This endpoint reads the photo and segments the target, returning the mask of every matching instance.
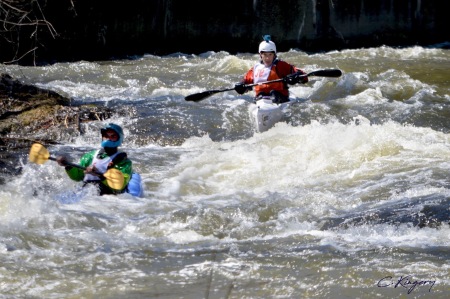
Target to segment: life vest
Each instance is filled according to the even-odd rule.
[[[100,150],[98,150],[94,155],[93,160],[91,164],[91,166],[95,166],[97,172],[102,173],[102,174],[106,172],[109,164],[119,152],[116,153],[110,156],[105,156],[104,158],[100,158],[99,155]],[[83,181],[87,182],[100,180],[100,177],[90,174],[85,174]]]
[[[144,197],[144,190],[141,177],[137,172],[133,172],[130,179],[129,183],[123,191],[128,193],[134,196],[140,197]],[[106,172],[110,163],[114,161],[114,159],[122,152],[118,152],[110,156],[105,156],[104,158],[100,158],[99,154],[101,150],[98,150],[94,155],[93,160],[90,166],[94,165],[98,172],[102,173]],[[91,183],[94,181],[100,181],[100,178],[97,176],[89,174],[85,174],[83,181],[86,183]],[[107,190],[103,189],[104,193]],[[99,185],[103,188],[105,187]]]
[[[258,83],[262,82],[271,81],[283,78],[289,74],[293,73],[293,67],[286,62],[275,59],[271,66],[266,66],[261,62],[257,64],[253,67],[253,83]],[[256,85],[255,88],[255,92],[257,96],[261,93],[269,95],[272,90],[277,91],[288,98],[289,94],[287,83],[283,82],[273,82],[275,83]]]

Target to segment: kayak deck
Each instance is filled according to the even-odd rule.
[[[291,101],[279,104],[273,102],[271,98],[260,98],[255,103],[250,106],[250,115],[255,127],[255,132],[264,132],[268,130],[274,126],[278,122],[283,118],[284,114],[283,110],[290,105]]]

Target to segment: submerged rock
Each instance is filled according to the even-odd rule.
[[[352,226],[388,224],[393,225],[409,224],[414,227],[425,228],[423,227],[437,228],[450,224],[449,211],[450,203],[450,199],[444,196],[437,194],[431,194],[433,195],[421,196],[414,198],[408,198],[394,203],[389,201],[376,207],[370,208],[365,207],[360,211],[352,211],[351,213],[337,217],[333,217],[326,219],[322,219],[321,226],[321,230],[338,229],[347,229]]]

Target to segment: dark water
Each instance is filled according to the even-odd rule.
[[[198,103],[184,101],[185,96],[202,91],[232,87],[258,58],[252,54],[205,53],[199,56],[176,54],[164,57],[148,56],[119,61],[64,63],[43,67],[1,66],[4,70],[22,81],[53,90],[82,102],[113,107],[127,115],[119,114],[111,120],[124,127],[126,137],[123,147],[144,179],[146,193],[142,199],[126,195],[101,197],[69,180],[62,169],[53,162],[36,166],[23,159],[23,173],[3,184],[0,193],[0,212],[2,223],[0,230],[0,298],[388,298],[448,298],[450,291],[449,244],[450,184],[449,180],[450,160],[450,51],[445,49],[416,47],[401,49],[381,47],[310,55],[295,51],[280,53],[280,57],[308,71],[337,68],[344,72],[341,78],[310,77],[310,83],[290,88],[297,102],[286,111],[285,119],[267,132],[255,133],[249,116],[252,94],[238,96],[234,91],[218,93]],[[100,146],[99,130],[103,122],[83,124],[84,134],[49,149],[52,154],[66,153],[75,161],[86,151]]]

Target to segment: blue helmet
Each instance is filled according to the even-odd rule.
[[[102,147],[111,147],[109,148],[119,147],[122,143],[124,136],[123,130],[122,129],[119,125],[111,123],[110,123],[101,129],[101,133],[103,137],[105,135],[107,130],[111,130],[115,131],[118,135],[119,137],[117,141],[114,141],[114,142],[108,139],[109,140],[103,140],[101,144]]]

